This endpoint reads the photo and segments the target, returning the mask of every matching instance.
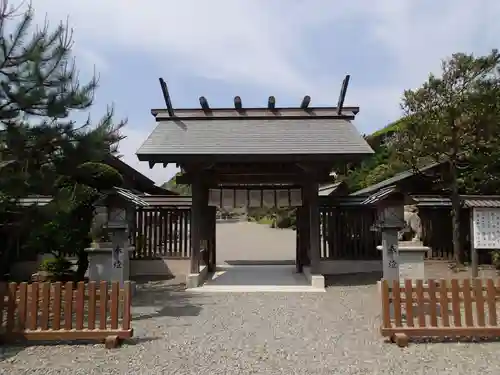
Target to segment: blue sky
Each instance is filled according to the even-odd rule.
[[[53,23],[67,19],[74,30],[74,54],[83,79],[95,69],[100,73],[100,85],[91,114],[96,120],[109,104],[114,104],[118,118],[128,117],[129,122],[124,132],[127,137],[119,146],[125,161],[160,184],[169,179],[174,172],[173,166],[150,168],[136,159],[135,152],[155,125],[150,109],[164,106],[158,82],[160,76],[167,80],[174,107],[199,107],[198,97],[204,95],[212,106],[230,106],[235,95],[241,96],[245,106],[265,106],[268,95],[275,95],[279,106],[297,106],[304,95],[312,96],[312,105],[336,105],[342,78],[349,73],[352,79],[345,104],[362,108],[354,124],[361,133],[369,133],[397,119],[400,114],[399,104],[403,89],[414,88],[423,83],[430,71],[439,72],[441,59],[455,52],[487,53],[496,47],[500,32],[500,0],[376,0],[341,1],[329,0],[214,0],[210,1],[192,0],[150,0],[146,1],[118,0],[35,0],[34,5],[38,22],[46,18]]]

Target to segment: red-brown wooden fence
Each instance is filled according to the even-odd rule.
[[[4,341],[19,340],[54,340],[58,341],[75,340],[106,340],[106,346],[117,346],[120,340],[132,337],[133,333],[131,326],[131,283],[126,281],[122,290],[118,282],[108,283],[104,281],[98,284],[94,282],[40,283],[0,283],[0,339]]]

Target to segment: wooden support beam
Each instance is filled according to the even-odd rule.
[[[305,95],[301,103],[300,108],[305,109],[309,106],[311,99],[311,97],[307,95]]]
[[[190,228],[191,238],[191,259],[190,272],[198,274],[200,271],[201,251],[202,241],[205,237],[206,232],[204,226],[204,213],[208,206],[208,190],[201,176],[199,176],[193,181],[192,188],[191,222]]]
[[[239,96],[235,96],[234,99],[234,103],[235,109],[239,110],[238,111],[242,110],[243,106],[242,108],[242,101],[240,97]]]
[[[206,111],[210,110],[210,108],[209,104],[207,100],[204,96],[200,96],[199,99],[200,104],[203,110]]]
[[[167,107],[167,111],[169,115],[169,116],[173,117],[175,116],[173,107],[171,101],[166,82],[160,76],[159,80],[164,100]]]
[[[303,193],[303,199],[307,202],[306,206],[309,212],[309,256],[311,267],[311,274],[319,274],[320,270],[320,213],[319,208],[318,185],[317,181],[310,180],[304,184]]]
[[[344,79],[342,84],[338,102],[337,107],[337,115],[341,115],[342,113],[344,103],[350,79],[350,75],[346,75]]]
[[[275,97],[273,96],[269,96],[268,101],[268,109],[273,110],[275,109],[276,101]]]

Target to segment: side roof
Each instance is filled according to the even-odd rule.
[[[378,191],[378,190],[386,188],[401,182],[418,174],[424,172],[429,171],[442,165],[448,161],[444,160],[445,161],[431,163],[419,168],[418,170],[411,169],[398,173],[392,177],[375,184],[371,185],[367,187],[356,191],[350,194],[350,196],[361,196],[370,195]]]

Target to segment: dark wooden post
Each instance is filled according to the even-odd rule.
[[[215,206],[211,206],[213,207],[209,207],[210,215],[210,221],[209,234],[210,238],[209,245],[209,272],[216,272],[216,214],[217,210]]]
[[[299,208],[296,208],[296,261],[295,259],[296,271],[298,273],[302,273],[303,269],[303,258],[302,254],[301,237],[301,207],[297,207]]]
[[[302,189],[302,207],[300,207],[300,227],[301,225],[300,234],[300,242],[302,262],[302,266],[310,266],[310,239],[309,221],[310,214],[308,202],[306,195],[304,193],[304,189]]]
[[[314,182],[310,182],[304,185],[303,194],[309,215],[308,220],[309,228],[309,256],[311,267],[311,274],[318,274],[320,270],[320,216],[319,207],[318,184]]]
[[[204,185],[201,176],[197,176],[193,181],[192,186],[192,196],[191,219],[191,245],[192,249],[191,254],[191,262],[190,273],[199,273],[199,270],[201,258],[201,241],[206,238],[206,231],[204,228],[206,224],[205,213],[207,211],[206,207],[208,206],[208,190]]]

